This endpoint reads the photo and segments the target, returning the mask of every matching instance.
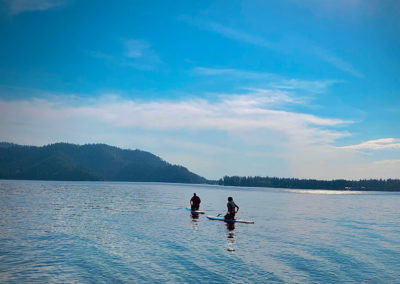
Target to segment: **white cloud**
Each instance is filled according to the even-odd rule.
[[[272,109],[276,105],[288,101],[284,92],[269,92],[254,93],[243,95],[224,95],[216,102],[212,102],[202,99],[196,99],[175,102],[167,101],[161,101],[141,103],[133,101],[119,101],[96,106],[85,106],[73,109],[57,110],[57,112],[73,112],[82,116],[94,117],[118,127],[137,127],[149,129],[179,129],[212,130],[235,132],[246,130],[271,130],[281,132],[290,137],[294,134],[299,135],[312,141],[331,141],[346,134],[322,128],[350,123],[344,120],[318,117],[314,115]]]
[[[355,177],[359,179],[364,179],[375,178],[379,179],[381,178],[385,179],[390,178],[400,178],[400,159],[391,159],[387,160],[370,161],[356,165],[356,167],[348,168],[348,173],[343,177],[354,178]]]
[[[167,130],[173,129],[215,130],[233,133],[240,133],[244,131],[277,131],[289,138],[293,136],[299,136],[311,142],[316,141],[324,141],[329,142],[348,133],[329,130],[328,127],[346,124],[351,122],[333,118],[324,118],[309,114],[290,112],[282,110],[275,110],[274,107],[283,103],[291,103],[290,97],[284,92],[267,90],[255,90],[251,93],[239,95],[221,95],[217,101],[210,102],[204,99],[195,99],[179,101],[162,101],[140,102],[129,100],[100,100],[98,103],[78,106],[63,105],[63,103],[39,99],[7,102],[1,100],[0,105],[3,121],[11,120],[32,122],[46,120],[55,122],[73,117],[82,119],[89,118],[118,127],[134,127],[149,129]]]
[[[355,150],[362,149],[376,150],[389,149],[399,149],[400,151],[400,139],[398,138],[380,138],[382,139],[378,139],[366,141],[359,144],[353,145],[344,146],[341,148],[348,149],[357,149]]]
[[[35,145],[61,141],[66,141],[75,143],[104,142],[119,146],[128,146],[150,151],[167,158],[170,162],[182,164],[197,172],[210,178],[218,178],[229,173],[258,174],[266,174],[264,157],[269,152],[269,148],[283,147],[296,141],[300,144],[329,143],[348,133],[329,130],[331,126],[343,125],[348,122],[339,119],[323,118],[308,114],[291,112],[273,109],[278,105],[289,102],[284,92],[278,91],[257,90],[244,95],[222,95],[213,102],[203,99],[195,99],[176,101],[157,101],[143,102],[112,97],[84,102],[73,99],[36,99],[13,101],[0,101],[0,140]],[[258,161],[254,158],[260,146],[263,150]],[[250,152],[254,153],[251,157],[246,154]],[[191,158],[185,161],[185,156]],[[263,172],[256,172],[257,168]],[[276,175],[280,173],[271,171]]]
[[[79,101],[56,97],[52,99],[30,99],[10,101],[0,100],[0,141],[5,141],[37,145],[63,141],[81,144],[85,143],[102,142],[122,147],[137,148],[153,152],[173,163],[179,163],[208,178],[219,178],[226,174],[290,176],[313,178],[356,178],[377,177],[378,173],[387,177],[399,177],[395,170],[398,165],[395,157],[390,161],[373,156],[359,155],[356,148],[342,148],[333,146],[337,139],[349,135],[345,127],[351,122],[336,118],[327,118],[305,113],[274,109],[278,106],[291,103],[284,91],[254,90],[246,94],[221,95],[212,101],[198,98],[175,101],[162,100],[144,101],[129,100],[113,96]],[[375,141],[373,145],[391,145],[400,142],[394,138]]]
[[[9,6],[11,14],[19,14],[23,12],[32,11],[41,11],[46,10],[64,5],[69,1],[67,0],[5,0],[6,2]]]

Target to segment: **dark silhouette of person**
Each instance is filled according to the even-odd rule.
[[[227,204],[228,212],[224,217],[225,219],[229,219],[233,220],[235,219],[235,215],[239,210],[239,206],[236,205],[232,197],[228,197],[228,202]],[[237,211],[236,209],[237,207]]]
[[[194,193],[193,196],[190,201],[191,205],[191,210],[199,210],[199,207],[201,202],[200,198],[195,194],[197,193]]]

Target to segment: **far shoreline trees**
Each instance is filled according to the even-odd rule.
[[[349,190],[372,191],[400,191],[400,179],[380,179],[348,180],[341,179],[331,180],[302,179],[292,178],[264,177],[256,176],[252,177],[250,176],[246,177],[236,176],[225,176],[217,182],[219,185],[228,186],[251,187],[289,188],[294,189],[315,189],[338,190]]]

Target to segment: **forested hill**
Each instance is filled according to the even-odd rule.
[[[379,179],[357,180],[343,180],[345,179],[329,180],[301,179],[291,178],[263,177],[254,176],[255,177],[226,176],[218,181],[218,185],[231,186],[256,187],[287,188],[300,189],[316,189],[339,190],[351,190],[374,191],[400,191],[400,179]]]
[[[135,181],[158,182],[201,183],[207,182],[204,178],[193,173],[184,167],[170,164],[159,157],[147,152],[139,150],[126,150],[103,144],[97,144],[77,145],[65,143],[57,143],[41,147],[31,146],[24,146],[3,142],[0,145],[0,179],[20,179],[43,180],[88,181]]]

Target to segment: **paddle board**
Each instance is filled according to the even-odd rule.
[[[191,209],[187,207],[186,210],[191,211],[189,212],[200,214],[204,214],[205,212],[201,210],[191,210]]]
[[[225,219],[224,217],[208,216],[206,217],[211,220],[216,220],[228,222],[239,223],[254,224],[254,221],[247,220],[241,219],[233,219],[235,220],[229,219]]]

